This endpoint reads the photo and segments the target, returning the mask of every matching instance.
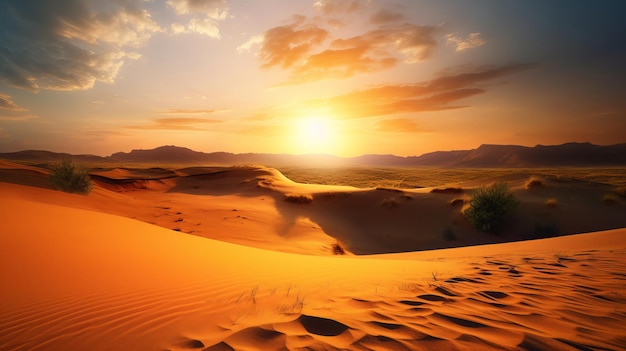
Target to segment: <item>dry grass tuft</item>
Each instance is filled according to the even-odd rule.
[[[619,196],[613,193],[608,193],[603,196],[601,201],[602,201],[603,204],[611,206],[617,205],[620,201]]]
[[[554,208],[558,206],[558,200],[555,198],[548,198],[545,203],[546,206],[549,207]]]
[[[455,194],[462,193],[465,191],[461,188],[452,187],[448,187],[446,188],[435,188],[430,191],[432,193]]]
[[[381,202],[380,206],[386,208],[393,208],[399,206],[399,203],[397,199],[395,198],[386,198]]]
[[[544,180],[541,178],[537,176],[533,176],[526,182],[525,186],[527,190],[534,188],[540,187],[544,186]]]
[[[335,255],[345,255],[346,251],[342,245],[338,241],[331,246],[332,253]]]
[[[402,193],[403,191],[397,188],[383,187],[376,187],[376,190],[383,191],[398,193]]]
[[[467,201],[468,199],[464,197],[462,198],[456,197],[458,198],[452,198],[454,199],[450,200],[449,204],[454,207],[459,206],[460,206],[464,205]]]
[[[625,198],[626,198],[626,186],[622,187],[619,187],[613,190],[612,193],[620,197]]]
[[[298,204],[307,204],[312,202],[313,201],[313,197],[311,195],[307,194],[286,194],[285,197],[285,201]]]

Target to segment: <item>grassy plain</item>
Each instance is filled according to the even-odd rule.
[[[467,182],[478,182],[515,175],[521,175],[545,177],[567,180],[580,180],[607,184],[622,187],[626,186],[626,167],[604,168],[581,168],[577,167],[557,168],[439,168],[427,167],[417,168],[383,167],[370,168],[366,167],[346,167],[342,168],[320,167],[279,167],[280,171],[286,176],[296,182],[303,183],[333,185],[347,185],[361,188],[382,187],[412,188],[425,187],[434,187],[457,184]]]

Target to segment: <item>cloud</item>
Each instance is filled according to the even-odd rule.
[[[4,94],[0,94],[0,109],[19,112],[27,111],[26,109],[16,104],[13,100],[11,96]]]
[[[218,112],[218,110],[210,109],[166,109],[168,110],[163,110],[157,111],[158,113],[169,114],[192,114],[196,115],[201,114],[209,114],[213,113]]]
[[[255,36],[240,46],[239,51],[249,50],[256,44],[260,45],[257,55],[262,63],[261,67],[266,69],[277,67],[287,70],[290,74],[285,84],[298,84],[325,79],[339,79],[348,78],[360,73],[368,73],[380,71],[396,66],[402,59],[407,63],[416,63],[430,58],[436,45],[435,37],[442,29],[438,26],[421,26],[409,23],[399,23],[383,26],[349,38],[338,38],[327,43],[331,33],[318,22],[309,21],[306,17],[297,15],[291,24],[268,29],[262,36]]]
[[[376,130],[385,132],[408,133],[415,133],[420,132],[420,130],[415,122],[409,119],[403,118],[398,118],[396,119],[388,119],[382,120],[376,123]]]
[[[191,14],[201,14],[209,18],[220,20],[225,19],[230,11],[226,0],[168,0],[167,4],[175,10],[178,15]]]
[[[31,114],[21,114],[17,115],[0,115],[0,121],[25,121],[34,119],[38,118],[38,116]]]
[[[306,101],[298,108],[307,109],[326,109],[339,118],[359,118],[390,115],[404,113],[415,113],[429,111],[449,110],[467,107],[467,105],[458,105],[459,100],[485,93],[485,83],[491,80],[511,74],[529,69],[534,66],[527,64],[516,64],[499,67],[485,67],[477,69],[470,69],[466,67],[464,71],[451,72],[428,81],[405,85],[389,85],[354,91],[350,93],[331,97]]]
[[[149,130],[185,130],[192,131],[207,130],[201,127],[208,124],[222,123],[222,120],[199,118],[190,118],[182,117],[180,118],[160,118],[154,119],[152,124],[146,125],[141,125],[127,126],[126,128],[132,129]]]
[[[307,22],[305,16],[294,16],[294,23],[284,26],[280,26],[272,28],[265,32],[258,55],[258,56],[263,63],[262,68],[269,68],[275,66],[279,66],[285,69],[293,67],[295,65],[301,65],[311,51],[316,47],[323,43],[328,37],[329,31]]]
[[[470,33],[467,37],[463,38],[456,36],[452,34],[448,34],[446,37],[446,43],[449,45],[454,45],[457,52],[463,51],[481,46],[487,42],[480,37],[480,33]]]
[[[329,15],[339,13],[349,13],[357,11],[363,8],[364,4],[363,0],[319,0],[314,3],[315,9],[325,15]]]
[[[91,4],[103,4],[80,0],[32,1],[11,0],[0,3],[0,81],[10,86],[34,92],[44,89],[55,90],[78,90],[92,88],[96,81],[113,82],[120,68],[126,60],[136,59],[139,55],[135,50],[146,42],[153,34],[161,29],[151,18],[148,12],[132,5],[131,2],[112,2],[107,11],[90,7]]]
[[[379,24],[393,22],[403,21],[406,17],[402,14],[397,12],[393,12],[385,9],[381,9],[370,17],[370,22],[375,24]]]
[[[222,21],[228,16],[229,8],[226,0],[168,0],[167,3],[174,11],[177,15],[189,15],[194,16],[185,24],[175,23],[170,26],[171,33],[176,34],[194,33],[208,36],[215,39],[220,39],[221,35],[218,21]]]

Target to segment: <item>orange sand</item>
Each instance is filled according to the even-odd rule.
[[[343,209],[347,203],[365,216],[366,224],[401,228],[408,224],[396,211],[417,206],[428,214],[419,220],[448,223],[450,212],[447,202],[452,195],[405,191],[413,197],[395,208],[382,208],[377,200],[401,195],[383,190],[362,190],[294,184],[273,170],[251,169],[179,179],[167,178],[126,184],[101,182],[87,197],[49,190],[34,171],[5,164],[0,184],[0,277],[3,281],[0,308],[0,350],[336,350],[547,350],[626,349],[626,228],[549,239],[419,252],[365,256],[329,256],[335,230],[341,229],[349,246],[362,251],[376,251],[378,241],[394,237],[369,238],[346,225],[352,212]],[[280,198],[288,193],[313,194],[311,204],[294,204]],[[162,227],[178,225],[182,231],[198,230],[191,235]],[[16,172],[33,177],[19,182]],[[601,204],[589,210],[601,212]],[[547,191],[560,191],[556,185]],[[579,196],[593,196],[581,191]],[[421,229],[428,236],[428,226]]]

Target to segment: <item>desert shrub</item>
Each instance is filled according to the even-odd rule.
[[[553,207],[551,208],[557,207],[558,203],[558,200],[555,198],[548,198],[545,203],[546,206],[549,207]]]
[[[339,242],[335,242],[331,247],[331,249],[334,255],[345,255],[345,250],[342,245]]]
[[[449,201],[449,204],[454,207],[455,206],[462,206],[464,203],[465,205],[466,199],[463,197],[456,197],[458,198],[453,198],[453,199]]]
[[[461,188],[453,187],[450,187],[446,188],[435,188],[430,191],[432,193],[452,194],[464,193],[462,192],[465,191]]]
[[[93,184],[86,168],[82,166],[74,164],[70,159],[62,161],[60,164],[55,165],[50,176],[50,181],[55,189],[58,189],[66,192],[87,194],[92,190]]]
[[[464,212],[465,215],[475,228],[485,232],[495,232],[507,221],[519,204],[514,195],[510,190],[506,183],[495,183],[488,187],[481,187],[471,197],[468,208]]]
[[[398,200],[395,198],[386,198],[381,202],[380,206],[386,208],[393,208],[398,206],[399,204]]]
[[[544,185],[543,181],[544,180],[537,176],[532,176],[526,183],[525,185],[526,189],[532,189],[530,188],[540,187]]]
[[[626,198],[626,186],[624,187],[619,187],[613,190],[613,193],[621,197]]]
[[[313,201],[313,197],[311,195],[307,194],[286,194],[285,197],[285,201],[300,204],[307,204],[312,202]]]
[[[606,193],[602,198],[602,203],[606,204],[607,205],[617,205],[619,202],[619,196],[613,193]]]

